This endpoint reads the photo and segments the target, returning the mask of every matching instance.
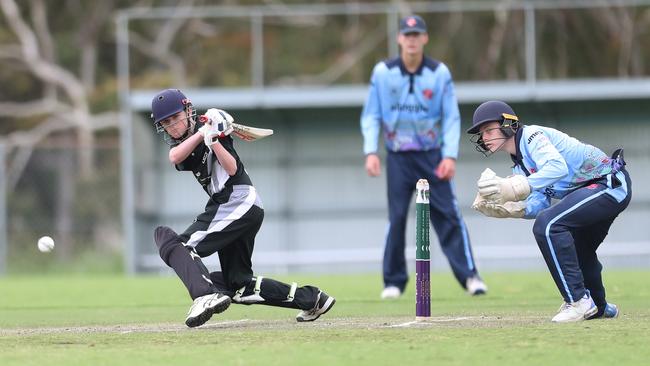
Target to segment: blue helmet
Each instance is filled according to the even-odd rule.
[[[167,89],[160,92],[153,98],[151,108],[152,112],[151,116],[156,124],[165,119],[181,111],[185,110],[186,105],[190,103],[189,99],[178,89]]]
[[[519,126],[511,126],[508,122],[507,126],[503,125],[504,121],[513,121],[518,122],[518,119],[513,109],[507,104],[501,101],[488,101],[481,104],[475,111],[473,116],[472,127],[467,130],[467,133],[471,134],[475,134],[479,132],[480,126],[486,123],[496,121],[502,123],[502,127],[513,127],[516,129]]]
[[[471,140],[476,146],[477,150],[487,156],[490,151],[485,145],[480,132],[480,127],[486,123],[493,122],[499,122],[505,140],[515,135],[520,126],[519,120],[514,111],[509,105],[501,101],[488,101],[481,104],[475,111],[473,116],[472,125],[466,132],[473,135]]]
[[[157,132],[165,134],[165,141],[171,144],[176,144],[182,141],[189,136],[193,129],[195,124],[194,119],[196,112],[193,107],[191,101],[178,89],[165,89],[154,96],[152,100],[151,109],[152,110],[151,117],[153,119]],[[165,130],[161,124],[162,121],[182,111],[186,111],[188,123],[188,133],[179,139],[172,138]]]

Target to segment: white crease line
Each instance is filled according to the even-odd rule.
[[[215,323],[211,323],[201,327],[200,327],[196,329],[201,329],[218,327],[231,325],[241,323],[247,322],[250,320],[248,319],[238,319],[240,320],[227,321]]]
[[[414,325],[432,323],[454,322],[457,321],[469,320],[473,318],[471,317],[459,317],[455,318],[438,318],[420,319],[413,321],[408,322],[394,325],[390,325],[387,327],[408,327]]]

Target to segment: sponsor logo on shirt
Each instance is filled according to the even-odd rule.
[[[537,136],[541,135],[542,133],[541,131],[537,131],[535,132],[528,137],[527,142],[529,145],[533,139]]]
[[[395,104],[391,106],[391,111],[408,112],[414,113],[417,112],[428,112],[428,108],[424,106],[417,104]]]

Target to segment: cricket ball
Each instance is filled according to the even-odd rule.
[[[44,252],[49,252],[53,250],[55,245],[54,241],[51,237],[47,236],[44,236],[39,239],[37,244],[39,251]]]

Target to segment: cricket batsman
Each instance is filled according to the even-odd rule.
[[[489,101],[480,105],[475,111],[471,128],[467,130],[477,150],[487,156],[498,151],[507,152],[512,159],[514,175],[503,178],[486,168],[478,182],[478,193],[472,207],[487,216],[498,218],[519,218],[534,219],[533,232],[535,239],[564,302],[551,321],[560,323],[599,318],[616,318],[619,313],[618,307],[606,301],[606,294],[601,275],[602,266],[598,259],[596,251],[605,238],[611,225],[616,218],[629,204],[632,192],[631,179],[625,168],[623,149],[616,149],[611,158],[598,148],[584,143],[556,129],[534,125],[523,125],[511,107],[502,101]],[[551,199],[560,200],[555,204],[551,204]]]
[[[237,153],[231,136],[233,117],[223,110],[212,108],[205,113],[205,124],[200,127],[196,122],[196,112],[190,100],[178,89],[167,89],[158,93],[152,100],[152,117],[156,129],[170,146],[169,160],[178,170],[191,172],[208,196],[205,209],[180,236],[168,227],[160,226],[155,229],[154,238],[162,260],[174,270],[187,289],[193,301],[185,322],[188,327],[197,327],[208,321],[213,314],[225,311],[232,302],[243,304],[260,304],[301,310],[295,319],[300,322],[314,321],[333,307],[335,299],[313,286],[298,287],[296,283],[288,284],[262,276],[253,274],[251,259],[256,235],[262,224],[264,212],[261,200]],[[221,271],[210,273],[200,259],[218,253]]]

